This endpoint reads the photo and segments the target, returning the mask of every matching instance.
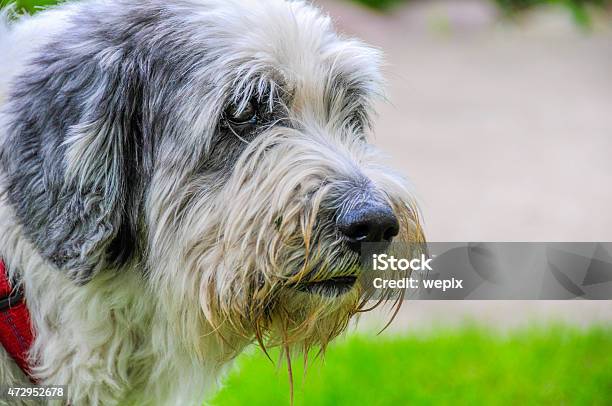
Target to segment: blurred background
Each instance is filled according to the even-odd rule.
[[[315,4],[330,14],[341,32],[364,40],[385,52],[388,100],[380,102],[374,142],[389,153],[390,160],[411,179],[422,208],[426,232],[430,241],[612,241],[612,0],[314,0]],[[294,365],[297,404],[566,404],[612,404],[612,301],[549,301],[415,302],[406,302],[393,323],[382,335],[375,335],[389,316],[388,309],[365,314],[348,335],[327,350],[326,362],[315,361],[304,381],[301,367]],[[211,402],[218,405],[243,404],[287,404],[289,398],[286,365],[272,366],[257,350],[239,360],[240,368],[231,375],[226,388]],[[19,6],[31,12],[54,1],[18,1]]]

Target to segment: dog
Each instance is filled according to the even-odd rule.
[[[214,394],[231,363],[248,345],[258,344],[264,349],[278,345],[286,356],[325,348],[371,300],[372,292],[361,282],[360,243],[424,242],[415,196],[407,179],[388,166],[388,158],[369,143],[375,104],[384,95],[380,51],[334,32],[330,19],[313,5],[299,1],[269,0],[93,0],[65,3],[30,16],[3,15],[0,44],[0,255],[17,290],[22,289],[35,337],[28,351],[29,376],[0,348],[0,382],[14,386],[26,385],[29,379],[41,385],[66,385],[69,405],[195,405]]]

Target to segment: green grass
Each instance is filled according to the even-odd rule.
[[[53,5],[59,2],[56,0],[16,0],[18,1],[10,0],[0,0],[0,6],[4,6],[12,3],[16,4],[18,8],[28,11],[30,13],[37,11],[40,7],[44,6]]]
[[[367,7],[374,9],[383,11],[391,9],[394,6],[401,3],[406,2],[406,0],[353,0],[354,2],[359,3]]]
[[[329,348],[324,361],[318,360],[308,366],[307,376],[303,379],[302,361],[293,361],[296,381],[295,405],[302,405],[491,405],[539,405],[543,404],[568,405],[612,405],[612,328],[596,327],[586,330],[558,326],[545,329],[533,329],[515,332],[503,337],[473,327],[453,332],[440,331],[432,334],[390,338],[354,336],[336,343]],[[289,404],[289,384],[285,366],[277,368],[258,351],[238,358],[238,369],[231,373],[224,388],[210,403],[217,406],[232,405],[276,405]]]
[[[591,15],[590,11],[595,8],[603,9],[612,7],[612,0],[490,0],[498,6],[506,17],[513,17],[523,11],[536,7],[546,5],[559,5],[564,7],[569,11],[577,25],[587,29],[591,24]],[[392,10],[394,6],[411,0],[351,0],[354,2],[379,11],[387,11]]]

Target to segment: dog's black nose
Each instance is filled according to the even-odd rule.
[[[337,228],[345,238],[351,250],[360,253],[360,244],[365,242],[378,243],[389,243],[399,232],[399,223],[392,209],[387,204],[377,203],[368,203],[358,206],[340,216],[337,220]]]

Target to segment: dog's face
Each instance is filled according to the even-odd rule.
[[[143,277],[159,296],[161,308],[177,320],[177,332],[196,342],[206,329],[290,345],[323,345],[343,330],[371,293],[361,283],[359,245],[364,242],[422,241],[416,210],[406,182],[386,166],[385,159],[368,143],[374,98],[380,96],[379,53],[357,41],[340,38],[315,8],[300,2],[212,0],[127,3],[118,8],[92,4],[83,15],[73,14],[65,35],[42,50],[25,75],[18,79],[9,105],[10,131],[3,150],[9,197],[28,235],[44,257],[78,283],[85,284],[100,272],[134,272],[145,263]]]

